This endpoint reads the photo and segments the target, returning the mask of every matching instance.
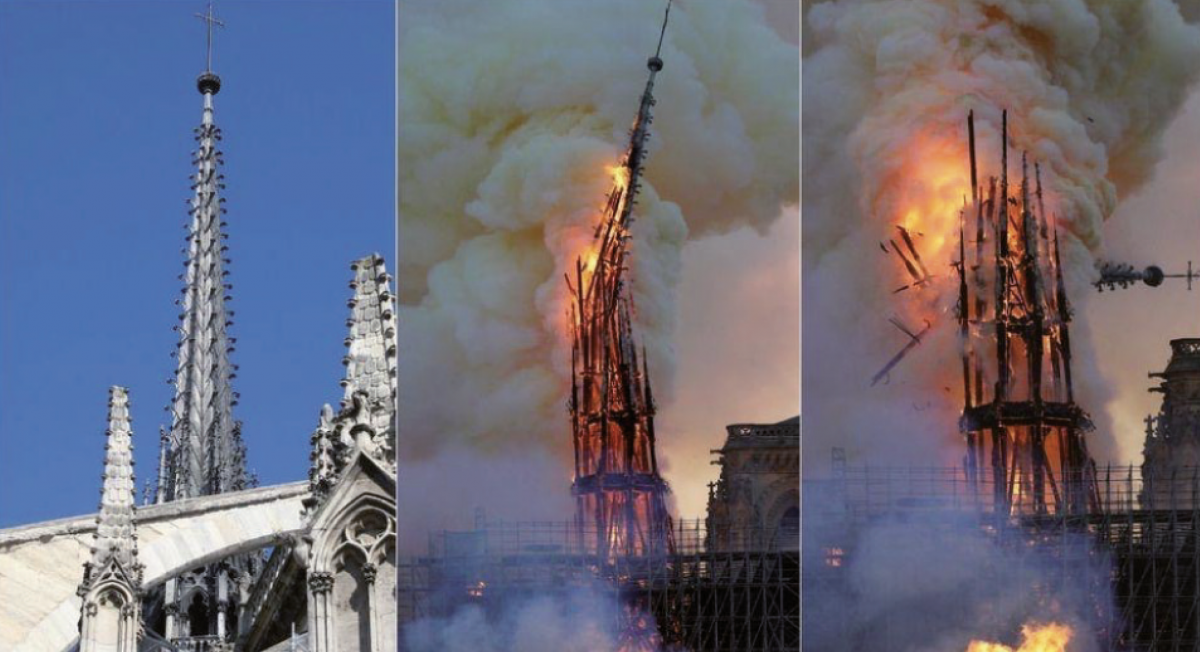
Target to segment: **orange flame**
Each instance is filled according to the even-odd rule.
[[[591,233],[606,219],[610,204],[606,203],[597,211],[597,216],[586,236],[578,238],[567,246],[568,250],[563,259],[568,267],[567,275],[571,284],[574,285],[579,282],[574,269],[575,260],[581,261],[583,283],[588,283],[597,266],[599,254],[599,242]],[[627,193],[630,181],[630,170],[622,165],[605,165],[605,172],[612,182],[609,197],[617,196],[616,210],[619,215],[627,200]],[[566,341],[570,341],[573,325],[569,320],[565,322],[566,328],[560,334]]]
[[[906,292],[893,304],[901,322],[918,331],[923,323],[937,330],[943,329],[955,302],[949,300],[957,286],[957,275],[953,268],[959,257],[960,217],[966,203],[971,203],[970,168],[963,162],[967,159],[959,134],[939,132],[927,129],[916,134],[905,144],[900,164],[889,170],[884,183],[873,191],[869,206],[879,226],[876,232],[889,259],[884,262],[884,273],[890,275],[883,285],[889,292]],[[930,387],[957,387],[950,367],[937,367],[925,365],[917,382]],[[969,211],[972,236],[974,232],[974,213]],[[951,402],[956,392],[952,389],[945,398]],[[897,233],[898,226],[906,233]],[[889,328],[888,335],[896,336]]]
[[[968,645],[966,652],[1065,652],[1073,634],[1072,628],[1064,624],[1054,623],[1038,624],[1028,623],[1022,626],[1022,639],[1019,647],[1015,648],[1003,644],[974,640]]]
[[[894,205],[880,206],[889,222],[903,227],[914,236],[919,253],[934,275],[943,274],[946,267],[957,258],[957,245],[959,228],[959,213],[964,205],[964,199],[970,201],[970,171],[964,168],[961,142],[954,138],[937,138],[925,135],[919,137],[910,157],[900,171],[903,186],[885,194],[887,198],[880,200]],[[898,267],[896,272],[903,275],[903,269]]]

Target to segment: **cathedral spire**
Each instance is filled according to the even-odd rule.
[[[669,488],[658,472],[654,424],[655,407],[649,385],[648,363],[639,365],[633,331],[634,306],[626,278],[633,207],[638,193],[655,99],[653,93],[657,73],[663,69],[661,50],[670,9],[668,2],[655,54],[646,62],[650,72],[624,155],[613,172],[614,183],[595,233],[587,264],[581,257],[568,284],[574,300],[570,313],[572,338],[572,392],[569,406],[575,455],[572,491],[576,499],[577,521],[581,536],[602,559],[610,560],[620,556],[643,556],[663,554],[673,548],[671,522],[665,503]]]
[[[633,204],[639,190],[645,155],[645,145],[649,138],[649,127],[653,120],[652,109],[656,102],[653,93],[656,76],[663,68],[661,50],[669,18],[671,0],[668,1],[664,15],[657,47],[654,55],[647,60],[647,67],[650,72],[640,102],[638,112],[632,127],[630,141],[622,166],[627,172],[627,179],[624,183],[623,195],[619,204],[620,209],[618,222],[621,228],[626,229],[630,226]]]
[[[394,406],[396,395],[396,347],[393,299],[390,290],[390,278],[385,267],[384,259],[378,254],[372,254],[352,263],[354,278],[350,284],[355,293],[348,303],[352,313],[346,323],[350,331],[345,342],[348,350],[344,359],[346,374],[341,384],[344,388],[343,406],[349,406],[355,393],[364,395],[372,410],[374,426],[380,433],[390,429],[395,413]]]
[[[78,591],[83,603],[80,623],[80,651],[87,652],[106,650],[117,652],[136,652],[138,639],[142,632],[138,602],[141,596],[142,566],[138,561],[134,514],[136,486],[133,470],[133,448],[127,389],[115,386],[110,389],[105,465],[99,512],[90,561],[84,565],[84,575]]]
[[[193,196],[190,201],[185,270],[181,304],[174,397],[167,459],[166,488],[159,486],[158,502],[242,489],[246,483],[244,452],[239,423],[233,420],[232,409],[237,397],[230,384],[237,368],[229,360],[234,340],[226,334],[234,311],[225,309],[229,290],[224,225],[222,155],[218,148],[222,136],[214,115],[214,97],[221,88],[220,78],[211,70],[212,30],[224,24],[214,17],[210,3],[207,14],[200,16],[207,24],[207,67],[196,82],[203,99],[202,124],[194,130],[198,148],[194,153]]]
[[[343,359],[346,371],[341,384],[345,391],[341,409],[337,414],[328,403],[322,408],[317,429],[312,434],[309,479],[311,493],[305,508],[313,512],[330,494],[356,452],[360,452],[372,458],[392,474],[396,473],[395,445],[396,441],[396,336],[394,301],[383,257],[375,253],[352,262],[353,279],[349,283],[354,295],[348,302],[350,316],[346,322],[349,332],[344,342],[348,350]]]
[[[136,564],[136,538],[134,534],[135,482],[133,467],[132,431],[127,389],[115,385],[110,389],[105,465],[95,540],[92,559],[93,567],[97,569],[112,559],[128,571]]]

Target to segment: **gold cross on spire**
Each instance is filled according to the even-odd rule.
[[[207,6],[207,10],[206,14],[195,14],[195,16],[206,22],[207,33],[206,64],[206,72],[212,72],[212,56],[213,26],[224,27],[225,23],[214,16],[212,2],[210,1]]]

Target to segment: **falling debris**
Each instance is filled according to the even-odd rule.
[[[907,272],[912,278],[911,282],[896,289],[892,293],[897,294],[909,289],[926,285],[932,278],[925,266],[915,246],[908,230],[897,224],[896,229],[900,232],[907,254],[898,246],[895,240],[889,240],[893,250],[900,258]]]
[[[925,320],[925,325],[919,332],[914,333],[900,322],[896,317],[888,319],[892,324],[910,338],[909,342],[872,378],[871,387],[889,378],[889,374],[910,351],[921,343],[922,338],[930,331],[933,325],[929,320]]]

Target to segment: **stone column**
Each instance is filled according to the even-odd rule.
[[[120,610],[121,616],[119,632],[118,652],[138,652],[138,640],[140,632],[139,620],[140,605],[136,603],[126,603]]]
[[[330,604],[334,579],[331,572],[316,571],[310,572],[308,577],[309,607],[308,613],[312,652],[337,652],[332,616],[332,609]]]
[[[224,641],[227,629],[227,611],[229,606],[228,593],[228,579],[227,572],[223,570],[218,574],[217,581],[217,613],[216,634]]]
[[[171,578],[165,583],[164,594],[164,607],[166,615],[164,636],[168,641],[180,636],[180,626],[179,607],[177,597],[177,579]]]
[[[368,619],[371,629],[370,643],[371,647],[370,652],[383,652],[382,629],[385,623],[380,622],[381,615],[377,607],[378,603],[376,592],[376,580],[378,569],[375,564],[368,562],[362,566],[362,575],[367,585],[366,590],[368,598]]]

